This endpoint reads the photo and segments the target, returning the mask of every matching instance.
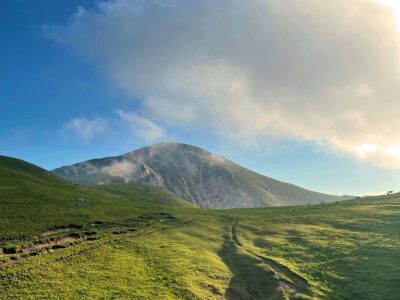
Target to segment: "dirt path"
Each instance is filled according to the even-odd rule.
[[[55,245],[62,245],[67,244],[71,242],[73,242],[77,240],[77,238],[69,236],[64,236],[66,237],[62,237],[54,241],[44,242],[36,244],[31,246],[25,247],[23,249],[24,251],[28,251],[41,250],[45,248],[51,247]]]
[[[237,235],[237,227],[240,221],[235,220],[231,226],[231,239],[234,244],[241,249],[257,259],[261,262],[269,266],[274,276],[277,280],[279,286],[284,294],[287,292],[296,292],[300,291],[307,294],[310,294],[308,281],[304,278],[291,270],[286,266],[270,258],[263,256],[257,254],[243,246],[239,239]],[[283,275],[290,280],[282,279],[282,275]]]
[[[134,232],[139,229],[149,226],[157,222],[165,222],[169,220],[173,220],[175,217],[171,215],[159,214],[155,214],[149,217],[139,216],[117,222],[96,222],[85,226],[71,225],[48,229],[45,230],[32,237],[31,241],[27,241],[23,244],[16,243],[7,249],[7,253],[0,247],[0,270],[4,269],[7,265],[24,260],[30,257],[40,255],[45,255],[51,252],[65,248],[69,248],[78,244],[83,244],[94,241],[99,239],[99,237],[103,238],[112,231],[113,234],[120,235],[129,232]],[[100,235],[96,234],[100,231]]]
[[[61,228],[49,230],[44,231],[39,233],[40,238],[41,237],[46,237],[55,234],[59,233],[68,232],[77,228],[72,228],[67,227],[69,228]]]
[[[86,242],[79,244],[81,248],[74,251],[72,246],[69,253],[65,254],[55,257],[34,265],[35,266],[27,265],[20,265],[21,268],[17,270],[13,270],[10,272],[4,272],[9,264],[4,265],[0,267],[0,271],[4,271],[0,275],[0,279],[3,279],[15,277],[22,273],[25,274],[26,272],[36,268],[44,266],[49,265],[55,262],[69,259],[83,254],[108,244],[121,242],[121,241],[129,239],[140,236],[146,236],[150,235],[167,230],[177,228],[185,225],[194,221],[194,219],[190,220],[184,221],[174,224],[165,225],[165,226],[151,230],[145,231],[129,231],[118,233],[117,237],[110,238],[110,236],[94,241]],[[143,225],[140,229],[144,229],[153,225],[160,220],[153,220],[147,224]]]
[[[236,235],[236,229],[235,224],[229,224],[230,228],[225,236],[223,246],[218,252],[218,254],[226,265],[229,268],[233,275],[225,292],[225,298],[229,300],[258,299],[283,299],[284,296],[272,270],[268,266],[252,255],[249,255],[243,251],[242,246]]]

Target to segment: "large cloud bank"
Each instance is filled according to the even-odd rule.
[[[239,0],[223,1],[207,0],[199,1],[177,0],[115,0],[107,2],[100,2],[96,10],[88,11],[81,7],[66,26],[48,28],[47,33],[55,40],[71,48],[135,97],[142,99],[142,114],[166,124],[180,126],[197,126],[216,131],[223,137],[249,143],[272,138],[291,139],[315,142],[334,150],[366,159],[370,158],[388,166],[400,167],[400,47],[398,26],[394,11],[382,0]]]

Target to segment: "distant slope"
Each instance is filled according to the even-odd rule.
[[[392,194],[386,195],[386,194],[371,196],[356,197],[348,200],[343,201],[342,204],[346,204],[365,205],[379,205],[383,204],[388,205],[392,204],[396,206],[400,204],[400,193],[394,193]]]
[[[96,187],[96,190],[106,192],[129,199],[131,198],[138,197],[145,202],[163,205],[170,205],[178,207],[195,207],[185,200],[163,190],[161,188],[153,187],[147,185],[131,183],[132,184],[110,183],[108,184],[104,184]]]
[[[119,193],[115,192],[120,188],[116,186],[106,186],[102,189],[96,189],[70,183],[39,167],[15,158],[0,156],[0,236],[17,236],[24,232],[33,233],[44,228],[59,226],[67,224],[85,224],[90,221],[119,219],[139,214],[161,210],[156,204],[179,206],[187,206],[187,202],[166,192],[150,187],[141,187],[137,185],[122,189]]]
[[[16,176],[20,178],[28,179],[43,180],[52,182],[56,183],[65,182],[59,178],[60,177],[55,176],[50,172],[43,169],[32,164],[19,159],[14,158],[0,155],[0,174],[2,175],[0,183],[15,182],[17,181],[11,179],[8,175],[12,175]]]
[[[310,203],[331,202],[346,199],[342,197],[329,195],[311,191],[258,174],[240,166],[220,156],[190,145],[175,143],[162,143],[147,147],[119,156],[91,160],[73,165],[63,167],[53,170],[54,173],[70,181],[96,185],[113,182],[124,183],[140,183],[163,188],[179,196],[200,207],[215,208],[238,208],[272,206],[297,205]]]

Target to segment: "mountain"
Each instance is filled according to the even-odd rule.
[[[91,160],[53,170],[55,174],[73,182],[92,185],[99,185],[109,183],[139,183],[163,188],[184,199],[200,207],[213,208],[243,208],[271,206],[298,205],[310,203],[333,202],[347,198],[314,192],[258,174],[234,163],[223,157],[191,145],[170,142],[153,145],[119,156]]]

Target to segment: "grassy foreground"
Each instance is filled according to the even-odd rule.
[[[400,290],[400,195],[370,198],[336,204],[255,209],[213,210],[193,208],[182,200],[156,189],[139,186],[127,186],[112,185],[94,189],[70,184],[36,167],[14,159],[0,157],[0,299],[398,299]]]

